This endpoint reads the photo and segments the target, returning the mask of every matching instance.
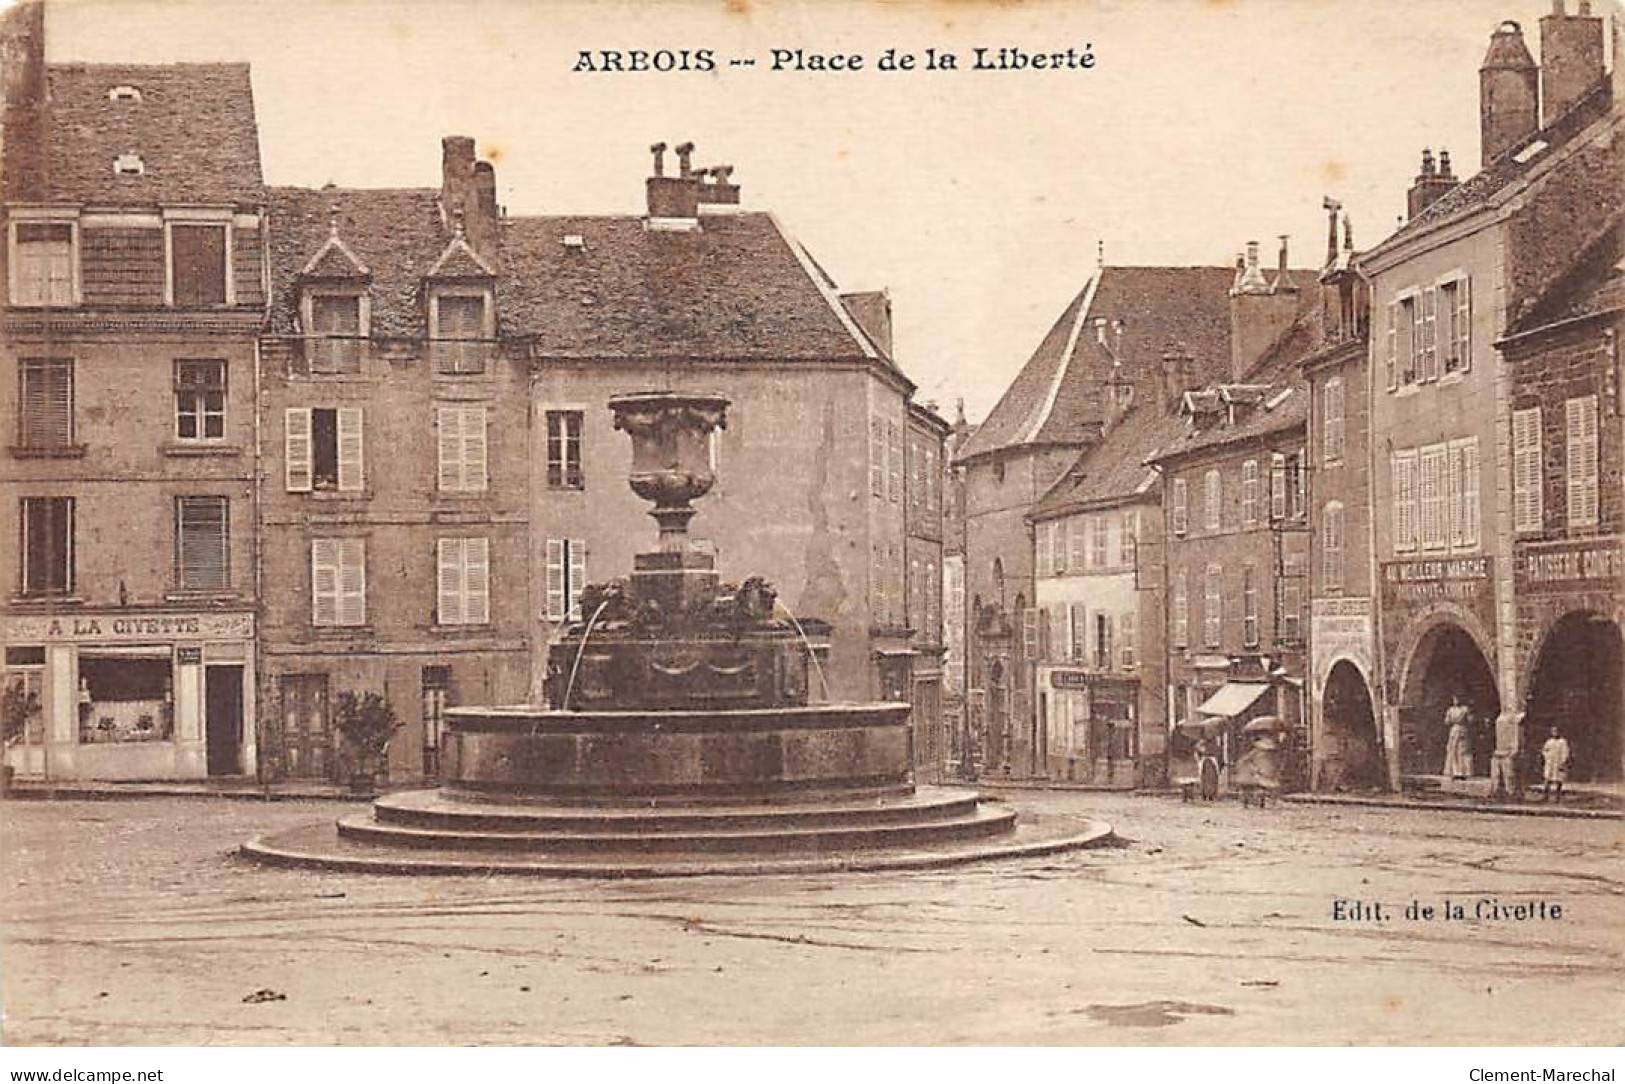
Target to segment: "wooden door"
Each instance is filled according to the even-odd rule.
[[[333,771],[332,754],[333,744],[329,721],[327,676],[323,674],[288,674],[280,676],[284,772],[287,779],[330,779]]]

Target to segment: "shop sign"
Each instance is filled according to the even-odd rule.
[[[3,624],[5,640],[10,643],[90,642],[95,643],[148,642],[169,640],[206,641],[247,640],[254,635],[253,615],[244,613],[217,613],[183,614],[154,615],[92,614],[14,616]]]
[[[1058,669],[1050,671],[1050,682],[1052,687],[1058,689],[1081,689],[1088,688],[1090,681],[1090,675],[1087,671]]]
[[[1565,543],[1549,546],[1521,548],[1516,556],[1515,575],[1519,590],[1537,593],[1592,589],[1612,590],[1625,574],[1625,555],[1616,539]]]
[[[1438,601],[1475,602],[1488,595],[1491,583],[1490,571],[1492,562],[1488,557],[1439,558],[1389,562],[1383,566],[1383,585],[1385,601],[1424,604]]]
[[[176,662],[181,665],[202,665],[202,646],[183,646],[176,649]]]

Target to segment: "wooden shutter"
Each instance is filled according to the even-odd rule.
[[[463,410],[456,407],[438,407],[437,411],[438,487],[442,492],[462,489],[464,444],[462,433]]]
[[[1039,523],[1036,532],[1036,563],[1038,576],[1043,577],[1050,576],[1057,570],[1054,558],[1054,523]]]
[[[1596,524],[1598,516],[1598,466],[1597,399],[1595,395],[1568,399],[1565,404],[1566,424],[1567,521],[1570,526],[1582,526]]]
[[[1480,479],[1477,438],[1471,438],[1460,445],[1458,450],[1461,460],[1460,470],[1462,515],[1462,546],[1473,547],[1479,543],[1480,500]]]
[[[363,447],[363,408],[339,408],[337,412],[338,490],[343,491],[359,491],[364,488]]]
[[[1543,524],[1543,512],[1541,435],[1541,408],[1537,407],[1513,411],[1512,426],[1514,505],[1515,530],[1519,532],[1541,532]]]
[[[545,604],[547,620],[562,621],[567,615],[565,567],[566,540],[546,539],[545,566]]]
[[[1393,510],[1394,550],[1405,551],[1414,549],[1417,541],[1416,522],[1416,473],[1417,463],[1414,452],[1395,456],[1392,461],[1393,485]]]
[[[1118,636],[1120,642],[1119,655],[1121,667],[1126,670],[1133,670],[1137,664],[1136,619],[1134,613],[1123,613],[1119,619],[1120,628]]]
[[[1446,536],[1451,547],[1463,545],[1464,518],[1463,511],[1463,481],[1461,477],[1461,464],[1456,447],[1450,447],[1445,454],[1443,469],[1443,504],[1445,511],[1442,517],[1442,535]]]
[[[312,433],[311,412],[310,408],[286,408],[285,413],[285,489],[290,492],[310,492],[312,488]]]
[[[1242,519],[1245,526],[1255,526],[1257,522],[1258,474],[1258,465],[1256,460],[1248,460],[1243,463],[1242,472]]]
[[[1323,533],[1322,546],[1322,586],[1326,589],[1338,589],[1342,587],[1343,507],[1339,502],[1331,502],[1326,505],[1322,528]]]
[[[1270,516],[1272,520],[1280,520],[1285,518],[1287,505],[1287,487],[1286,458],[1283,453],[1273,453],[1271,459],[1270,490]]]
[[[340,556],[339,552],[340,540],[332,539],[314,539],[311,546],[312,624],[318,626],[330,626],[338,624],[339,568]]]
[[[1332,379],[1325,384],[1323,410],[1323,455],[1326,462],[1331,463],[1341,459],[1343,452],[1344,430],[1344,386],[1341,379]]]
[[[171,225],[172,287],[173,303],[180,308],[218,305],[226,303],[226,227],[222,225],[177,225]]]
[[[1172,528],[1175,534],[1185,534],[1188,528],[1188,491],[1185,479],[1175,479],[1172,484]]]
[[[1386,345],[1386,386],[1391,390],[1397,387],[1398,379],[1398,360],[1397,356],[1398,324],[1401,310],[1398,302],[1390,302],[1387,308]]]
[[[1423,337],[1420,373],[1420,380],[1436,380],[1439,374],[1438,367],[1437,332],[1437,288],[1429,287],[1424,290],[1421,300],[1422,308]]]
[[[360,538],[346,538],[339,541],[338,609],[338,624],[349,626],[366,625],[365,541]]]
[[[1471,328],[1471,278],[1458,279],[1456,294],[1456,315],[1455,326],[1457,338],[1455,348],[1461,370],[1465,371],[1470,368],[1472,343]]]
[[[583,589],[586,583],[586,544],[584,540],[570,539],[568,545],[568,575],[567,579],[568,597],[568,612],[572,619],[579,620],[584,616],[580,609],[580,602]]]
[[[462,409],[462,455],[463,475],[461,488],[472,491],[485,491],[488,485],[487,454],[486,409],[482,406],[473,406]]]
[[[1188,642],[1188,577],[1186,571],[1182,569],[1176,574],[1174,590],[1174,647],[1185,647]]]
[[[455,625],[465,623],[464,567],[464,546],[466,540],[458,538],[442,538],[437,541],[437,623],[443,625]]]
[[[62,448],[72,444],[73,430],[72,390],[73,361],[66,359],[26,359],[21,362],[21,390],[20,445],[31,448]]]
[[[179,497],[177,501],[177,561],[179,568],[178,584],[181,588],[191,590],[225,590],[229,585],[228,537],[228,499],[223,497]]]
[[[464,616],[467,623],[481,625],[489,623],[490,574],[489,541],[486,537],[464,539]]]
[[[1218,470],[1208,470],[1204,477],[1204,526],[1210,530],[1218,530],[1221,524],[1222,480]]]
[[[1033,657],[1037,649],[1037,610],[1031,606],[1021,610],[1022,632],[1022,654],[1029,658]]]

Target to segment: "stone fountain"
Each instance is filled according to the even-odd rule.
[[[560,875],[631,876],[920,867],[1086,846],[1110,837],[1109,825],[1077,818],[1022,824],[1008,807],[984,804],[974,791],[914,785],[908,703],[815,702],[812,678],[823,679],[811,637],[828,631],[821,621],[796,619],[777,602],[773,587],[758,577],[722,584],[712,554],[696,546],[687,534],[693,503],[715,484],[708,451],[712,432],[726,425],[727,400],[719,396],[654,392],[611,398],[614,424],[634,442],[630,487],[653,505],[659,545],[635,557],[630,578],[590,586],[582,592],[580,617],[549,647],[545,706],[449,708],[440,788],[385,795],[366,813],[252,840],[245,853],[275,863],[394,872],[509,872]]]

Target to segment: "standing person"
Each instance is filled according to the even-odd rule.
[[[1510,798],[1521,798],[1521,789],[1517,774],[1517,758],[1521,748],[1521,731],[1525,716],[1524,711],[1506,711],[1497,716],[1495,727],[1495,746],[1491,764],[1491,796],[1504,795]]]
[[[1471,752],[1469,732],[1471,713],[1467,706],[1461,703],[1458,696],[1453,694],[1450,707],[1445,711],[1444,722],[1448,729],[1445,757],[1442,774],[1459,782],[1471,774]]]
[[[1555,800],[1560,803],[1563,786],[1567,776],[1571,754],[1570,745],[1557,726],[1550,729],[1550,736],[1542,747],[1543,771],[1543,784],[1542,802],[1553,796],[1553,785],[1555,782]]]

